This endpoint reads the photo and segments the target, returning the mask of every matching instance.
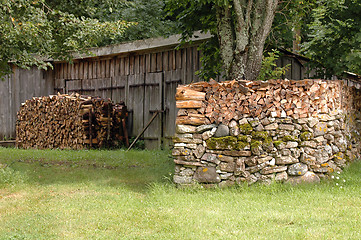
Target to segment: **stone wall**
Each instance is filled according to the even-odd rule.
[[[174,182],[183,185],[197,183],[222,186],[227,186],[244,182],[251,184],[257,182],[270,183],[274,181],[281,181],[293,183],[306,182],[317,182],[336,171],[340,171],[351,161],[359,157],[360,143],[361,116],[359,111],[361,102],[359,90],[345,86],[342,81],[306,80],[297,81],[281,80],[270,80],[266,82],[254,81],[202,82],[178,87],[176,97],[178,110],[176,133],[172,154],[176,165],[175,169]]]

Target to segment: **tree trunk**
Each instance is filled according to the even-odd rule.
[[[260,71],[264,47],[265,41],[270,31],[274,17],[278,2],[278,0],[234,0],[232,6],[217,7],[217,24],[221,55],[225,70],[228,79],[242,79],[253,80],[257,79]],[[233,8],[235,14],[232,16],[230,8]]]

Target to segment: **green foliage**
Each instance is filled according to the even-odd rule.
[[[3,76],[11,71],[8,61],[22,68],[28,68],[33,65],[43,68],[52,67],[49,62],[44,61],[44,58],[63,59],[70,60],[72,52],[87,52],[87,48],[96,46],[107,39],[113,39],[120,35],[132,24],[119,20],[113,22],[101,21],[95,19],[82,16],[78,17],[72,14],[49,8],[44,0],[33,1],[21,0],[3,0],[0,5],[0,76]]]
[[[312,19],[311,15],[312,11],[317,5],[317,0],[288,0],[286,1],[281,1],[278,8],[279,9],[276,13],[271,31],[266,44],[268,49],[273,48],[283,48],[288,50],[293,51],[293,41],[300,43],[306,40],[308,32],[309,32],[308,25]]]
[[[313,20],[310,25],[309,41],[305,42],[303,46],[304,48],[303,52],[314,61],[313,66],[317,68],[320,77],[330,77],[333,75],[342,75],[343,71],[348,71],[361,74],[361,13],[361,4],[359,0],[320,0],[318,2],[319,6],[313,10]]]
[[[109,21],[113,22],[122,19],[128,22],[134,22],[135,24],[131,26],[122,34],[113,39],[107,39],[101,43],[101,45],[112,44],[122,42],[142,39],[161,36],[167,36],[176,32],[176,22],[166,18],[166,13],[164,7],[165,4],[163,0],[147,0],[149,1],[137,0],[122,1],[116,0],[102,0],[98,1],[92,0],[65,0],[67,1],[57,0],[52,1],[48,0],[48,4],[53,8],[63,12],[67,12],[73,14],[77,17],[85,17],[99,20],[100,21]]]
[[[287,66],[281,67],[277,67],[276,60],[280,57],[279,52],[278,50],[273,49],[272,51],[268,52],[268,56],[264,56],[263,59],[261,68],[260,73],[258,77],[258,80],[263,80],[263,81],[271,79],[278,79],[282,78],[282,74],[283,76],[287,70],[288,71],[290,64],[285,65]]]

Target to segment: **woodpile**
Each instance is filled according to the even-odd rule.
[[[18,148],[36,148],[41,149],[48,148],[71,149],[81,149],[95,147],[105,147],[118,145],[124,141],[128,142],[125,121],[127,114],[125,103],[115,104],[109,99],[103,99],[98,97],[84,96],[77,94],[60,94],[41,97],[35,97],[23,103],[17,115],[16,134],[16,143]]]
[[[335,172],[339,172],[350,162],[360,157],[361,145],[361,115],[360,111],[361,103],[360,90],[343,85],[343,81],[309,80],[292,81],[286,80],[269,80],[268,82],[254,81],[230,81],[218,83],[214,81],[195,83],[177,88],[176,99],[176,105],[179,109],[176,124],[176,133],[173,139],[174,145],[172,153],[175,164],[174,182],[183,185],[198,183],[222,187],[244,183],[252,184],[258,182],[269,184],[275,181],[292,183],[311,182],[318,182],[323,178],[328,178]]]
[[[215,123],[223,123],[227,124],[233,119],[236,121],[243,117],[257,117],[261,118],[268,117],[289,117],[296,119],[314,116],[321,113],[327,113],[340,107],[341,101],[338,89],[340,82],[327,82],[320,80],[313,80],[307,79],[302,81],[290,80],[270,80],[266,82],[260,81],[231,81],[220,83],[214,81],[197,83],[187,86],[182,86],[178,88],[176,96],[177,104],[177,108],[181,109],[178,115],[177,124],[188,124],[197,125]]]

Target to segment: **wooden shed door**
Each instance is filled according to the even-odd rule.
[[[164,74],[164,110],[163,129],[164,141],[163,143],[165,147],[169,147],[172,143],[172,138],[175,133],[175,123],[178,111],[176,107],[175,95],[177,86],[181,83],[181,69],[170,71],[166,71]]]
[[[162,111],[163,110],[162,95],[163,97],[162,89],[163,75],[162,71],[157,73],[147,73],[145,78],[144,106],[144,126],[150,121],[153,115],[158,111]],[[160,148],[162,141],[162,116],[164,115],[160,112],[151,124],[151,126],[145,131],[144,136],[145,144],[147,149]]]

